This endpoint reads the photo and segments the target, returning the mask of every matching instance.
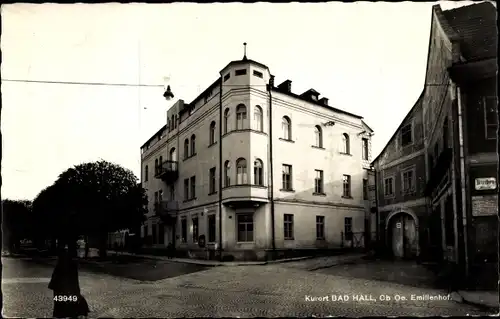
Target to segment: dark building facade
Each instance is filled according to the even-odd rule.
[[[498,248],[498,197],[497,172],[498,160],[497,149],[498,139],[497,94],[496,90],[497,52],[496,9],[491,3],[484,2],[443,12],[439,5],[433,6],[425,87],[419,100],[397,131],[395,136],[410,136],[407,122],[419,123],[414,120],[420,118],[420,127],[412,128],[415,146],[409,151],[388,146],[397,142],[392,140],[373,163],[377,174],[377,184],[379,200],[380,228],[391,230],[400,228],[387,226],[386,214],[390,218],[394,208],[386,209],[389,204],[399,206],[402,212],[409,216],[408,201],[397,188],[403,188],[405,167],[410,163],[399,166],[387,164],[386,160],[417,153],[412,159],[416,168],[416,180],[414,200],[419,199],[419,205],[412,203],[414,214],[413,219],[418,218],[418,254],[404,254],[460,265],[459,269],[468,274],[481,272],[481,267],[496,263]],[[387,176],[395,176],[396,193],[391,202],[387,201]],[[385,239],[394,255],[398,256],[394,241]],[[384,234],[398,240],[390,231]],[[406,230],[405,240],[412,237]],[[402,224],[397,224],[404,229],[409,226]]]

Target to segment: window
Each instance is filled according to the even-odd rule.
[[[216,241],[216,217],[213,213],[212,215],[208,215],[208,242],[210,242],[211,243]]]
[[[241,158],[236,161],[237,171],[237,180],[236,182],[238,185],[247,184],[247,167],[246,160],[242,158]]]
[[[155,244],[157,243],[157,229],[156,224],[153,224],[152,227],[152,243]]]
[[[184,179],[184,200],[188,200],[190,199],[189,194],[189,179]]]
[[[229,187],[231,184],[231,177],[230,179],[231,173],[230,168],[231,165],[229,161],[226,161],[224,165],[224,178],[225,184],[224,182],[225,187]]]
[[[384,195],[387,196],[393,196],[394,194],[394,188],[393,177],[389,177],[384,180]]]
[[[368,139],[364,138],[362,140],[362,159],[365,160],[369,160],[368,152],[368,148],[369,144],[368,143]]]
[[[254,163],[254,184],[257,185],[263,186],[264,185],[263,180],[263,164],[261,160],[260,159],[256,159]]]
[[[262,132],[263,130],[263,114],[262,110],[260,106],[255,106],[254,113],[254,126],[256,131]]]
[[[148,180],[148,165],[146,165],[145,168],[145,174],[144,181],[147,182]]]
[[[414,174],[413,170],[409,170],[402,173],[403,187],[402,186],[404,194],[405,193],[409,193],[414,191],[415,189]]]
[[[173,147],[170,151],[169,156],[169,160],[171,161],[175,161],[177,160],[176,155],[176,149],[174,148]]]
[[[285,163],[282,167],[282,186],[283,190],[292,190],[292,166],[290,165],[285,165]]]
[[[347,240],[351,240],[353,239],[352,224],[352,217],[345,217],[344,221],[344,225],[345,239]]]
[[[229,109],[226,109],[224,113],[224,134],[226,134],[227,133],[229,129],[228,125],[229,123]]]
[[[209,144],[212,145],[215,143],[215,131],[216,125],[214,121],[212,121],[210,125],[209,134]]]
[[[483,100],[484,111],[485,125],[485,135],[486,139],[496,139],[497,133],[497,101],[496,97],[484,97]]]
[[[320,148],[323,147],[322,134],[322,130],[320,126],[315,126],[315,146]]]
[[[186,243],[187,241],[187,221],[185,217],[181,219],[181,241],[182,243]]]
[[[158,202],[158,192],[154,192],[154,203],[157,204]]]
[[[368,181],[367,179],[363,179],[363,200],[368,200]]]
[[[401,142],[403,147],[408,145],[412,144],[412,125],[411,123],[406,125],[401,129]]]
[[[235,72],[235,76],[239,76],[248,74],[247,73],[247,70],[245,69],[239,69],[241,70],[236,70]]]
[[[191,194],[191,199],[195,199],[196,197],[196,178],[197,177],[193,176],[190,178]]]
[[[237,234],[238,240],[237,238],[238,242],[252,242],[253,240],[254,231],[253,218],[253,214],[238,214],[237,216],[238,232],[238,236]]]
[[[193,243],[197,243],[198,241],[198,236],[199,230],[198,232],[199,226],[198,217],[196,216],[192,218],[192,241]]]
[[[253,73],[254,76],[261,78],[263,78],[263,73],[262,73],[258,71],[254,70]]]
[[[289,118],[285,116],[285,117],[282,118],[282,138],[286,140],[291,140],[291,122]]]
[[[175,200],[175,187],[174,185],[170,185],[169,190],[169,200],[171,200],[171,201]]]
[[[225,75],[224,78],[224,82],[226,82],[230,77],[230,73],[229,73]]]
[[[216,168],[214,167],[210,169],[209,174],[209,194],[212,194],[216,192]]]
[[[315,191],[313,191],[317,194],[322,194],[324,193],[323,186],[323,171],[321,170],[315,170]]]
[[[342,150],[341,152],[345,154],[350,154],[350,144],[349,135],[347,133],[343,133],[342,136]]]
[[[351,198],[351,176],[349,175],[343,175],[343,197]]]
[[[158,159],[155,159],[155,175],[159,174],[158,173]]]
[[[160,203],[163,199],[163,190],[159,190],[158,193],[158,200]]]
[[[316,216],[316,238],[317,240],[321,240],[325,239],[325,225],[324,220],[325,222],[325,217],[323,216]]]
[[[239,130],[243,129],[245,125],[246,119],[247,118],[246,107],[243,105],[241,104],[237,106],[236,113],[236,129]]]
[[[292,240],[294,239],[293,234],[293,215],[291,214],[284,214],[284,239],[287,240]]]
[[[197,155],[196,154],[196,136],[193,134],[191,137],[191,156]]]
[[[171,117],[171,120],[170,129],[173,130],[175,125],[175,118],[173,114]]]
[[[443,125],[443,131],[442,129],[443,138],[442,136],[443,142],[443,148],[445,151],[448,147],[448,138],[449,134],[448,129],[449,131],[448,124],[448,118],[445,118]]]
[[[184,159],[185,159],[189,158],[189,140],[187,139],[185,139],[184,144]]]
[[[158,225],[159,244],[163,245],[165,241],[165,229],[163,223],[158,224]]]
[[[159,162],[158,163],[159,169],[161,169],[163,163],[163,159],[161,155],[159,158]]]

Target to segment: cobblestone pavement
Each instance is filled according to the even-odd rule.
[[[335,266],[341,264],[349,264],[356,263],[361,261],[364,262],[363,258],[366,254],[353,254],[349,254],[333,256],[327,256],[319,257],[297,261],[286,262],[281,265],[286,268],[290,268],[306,270],[315,270]]]
[[[202,271],[152,282],[145,282],[80,271],[80,281],[82,292],[88,301],[92,311],[91,317],[231,317],[322,316],[332,315],[353,317],[364,316],[410,316],[453,315],[457,316],[487,314],[469,306],[449,301],[410,301],[412,293],[419,296],[429,295],[434,296],[439,294],[437,290],[415,288],[391,283],[340,277],[286,267],[281,264],[260,266],[217,267]],[[48,267],[23,260],[4,258],[3,262],[4,268],[2,285],[4,300],[3,316],[8,317],[47,317],[51,315],[52,307],[52,292],[46,288],[52,269]],[[332,295],[349,295],[350,301],[307,301],[308,296],[331,296]],[[377,301],[353,301],[353,295],[366,295],[374,297]],[[384,301],[378,300],[383,295],[389,296],[392,300]],[[408,300],[396,300],[398,296]]]
[[[320,273],[352,278],[356,278],[368,280],[376,280],[396,283],[418,287],[436,288],[436,275],[430,270],[424,266],[413,261],[367,261],[360,263],[345,265],[337,265],[332,267],[316,270]]]

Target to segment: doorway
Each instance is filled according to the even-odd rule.
[[[392,253],[394,257],[402,259],[411,259],[416,257],[418,244],[417,239],[416,223],[413,217],[406,213],[398,213],[392,217],[389,223],[388,228],[390,232],[389,241],[390,239]]]

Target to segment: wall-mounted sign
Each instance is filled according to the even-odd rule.
[[[498,215],[498,195],[491,195],[489,196],[472,196],[472,216],[485,216]]]
[[[399,229],[402,227],[402,223],[401,222],[397,222],[399,223],[396,223],[396,228]]]
[[[497,188],[497,185],[496,178],[492,177],[487,177],[489,178],[476,178],[475,181],[475,189],[478,190],[493,190]]]

